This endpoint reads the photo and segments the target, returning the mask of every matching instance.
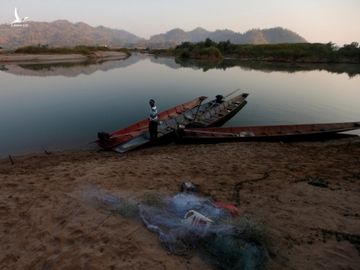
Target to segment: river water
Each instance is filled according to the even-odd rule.
[[[0,155],[18,154],[66,149],[81,149],[90,147],[89,142],[94,141],[98,131],[113,131],[146,117],[148,113],[148,99],[156,99],[159,112],[163,110],[201,95],[212,97],[218,94],[226,94],[240,87],[242,92],[249,92],[248,103],[226,126],[289,124],[360,121],[360,67],[356,65],[298,65],[243,62],[239,63],[233,60],[227,60],[221,64],[215,63],[177,62],[171,58],[158,58],[151,56],[138,54],[124,60],[99,63],[64,64],[0,65]]]

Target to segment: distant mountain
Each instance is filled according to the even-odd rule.
[[[300,43],[307,42],[305,39],[296,33],[280,27],[273,28],[260,30],[261,29],[253,29],[243,34],[228,30],[217,30],[213,32],[208,31],[202,28],[197,28],[189,32],[186,32],[181,29],[173,29],[166,33],[152,36],[148,42],[149,45],[155,47],[165,47],[177,45],[183,42],[189,41],[190,42],[196,42],[203,41],[207,38],[217,42],[230,40],[229,41],[235,44],[264,44],[287,43]]]
[[[206,29],[199,27],[195,29],[187,33],[187,34],[192,41],[193,42],[198,42],[203,41],[209,36],[211,32],[206,30]]]
[[[72,23],[65,20],[59,20],[52,22],[28,22],[29,27],[11,27],[8,25],[0,25],[0,46],[7,48],[14,48],[31,45],[46,44],[57,47],[62,46],[91,45],[104,45],[116,47],[124,47],[132,44],[144,42],[146,40],[126,31],[107,28],[103,26],[93,27],[87,24],[81,22],[77,23]]]
[[[103,26],[93,27],[82,22],[74,23],[64,20],[59,20],[52,22],[28,22],[29,27],[10,27],[10,25],[0,25],[0,47],[7,48],[14,48],[31,45],[46,44],[53,47],[84,45],[105,45],[113,47],[138,47],[143,48],[147,47],[158,48],[163,48],[175,46],[185,41],[196,42],[204,41],[207,37],[217,42],[228,40],[236,44],[263,44],[286,43],[292,43],[307,42],[304,38],[297,34],[289,30],[280,27],[261,30],[259,29],[253,29],[243,34],[228,30],[217,30],[213,32],[207,30],[200,27],[188,32],[178,28],[169,31],[163,34],[154,35],[148,41],[124,30],[111,29]]]

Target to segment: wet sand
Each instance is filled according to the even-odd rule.
[[[190,180],[200,185],[203,193],[218,200],[238,204],[242,215],[250,215],[264,226],[271,241],[269,269],[359,269],[360,259],[360,137],[322,142],[287,143],[232,143],[213,145],[171,145],[145,149],[120,156],[111,152],[85,151],[71,151],[13,157],[14,165],[7,158],[0,160],[0,234],[0,269],[213,269],[198,257],[185,258],[169,254],[160,246],[157,236],[146,230],[141,223],[102,211],[84,203],[79,194],[88,186],[94,186],[115,194],[119,192],[134,194],[156,191],[171,195],[178,192],[180,183],[185,180]],[[309,185],[310,181],[328,183],[327,187]]]

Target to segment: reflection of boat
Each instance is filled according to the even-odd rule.
[[[187,128],[178,130],[177,134],[179,138],[180,142],[195,143],[214,143],[226,141],[265,141],[291,139],[301,139],[332,134],[342,132],[358,129],[360,129],[360,122],[347,122],[343,123],[310,124],[294,125],[263,126],[232,127],[210,128]]]
[[[246,103],[246,98],[249,94],[242,94],[227,100],[222,100],[223,97],[219,95],[216,99],[188,110],[174,117],[168,117],[166,120],[162,121],[158,128],[158,138],[151,140],[148,131],[143,131],[139,133],[123,143],[118,145],[114,149],[116,152],[123,153],[137,148],[143,146],[158,143],[172,137],[179,126],[190,127],[200,127],[219,126],[236,114]]]
[[[99,146],[107,150],[110,150],[116,146],[129,140],[133,138],[146,131],[148,127],[149,119],[144,119],[140,121],[125,128],[116,131],[110,134],[104,133],[105,132],[98,133],[98,140],[96,141]],[[207,97],[201,96],[190,101],[176,106],[160,113],[158,115],[160,121],[164,121],[168,119],[173,118],[189,110],[199,106]]]

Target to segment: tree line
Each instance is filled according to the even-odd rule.
[[[205,41],[197,43],[185,42],[172,49],[162,52],[184,59],[190,58],[193,59],[221,59],[224,57],[230,57],[239,59],[272,61],[287,62],[310,62],[314,63],[318,62],[337,63],[360,63],[360,50],[359,43],[355,42],[338,47],[333,43],[330,42],[326,44],[318,43],[268,44],[255,45],[251,44],[234,44],[229,41],[225,41],[217,43],[207,38]]]

